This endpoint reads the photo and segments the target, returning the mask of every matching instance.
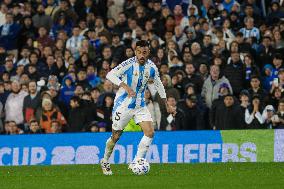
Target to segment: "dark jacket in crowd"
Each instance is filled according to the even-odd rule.
[[[36,93],[38,94],[33,98],[29,95],[24,98],[23,105],[23,113],[25,122],[29,122],[31,118],[35,117],[36,115],[36,111],[40,106],[41,108],[41,100],[40,93]]]
[[[85,130],[89,123],[88,120],[88,115],[86,109],[86,108],[81,105],[79,107],[75,108],[71,108],[70,112],[69,110],[68,122],[68,126],[69,126],[67,130],[69,132],[80,132],[85,131]]]
[[[196,104],[195,106],[191,108],[187,106],[185,102],[184,103],[180,105],[180,109],[184,112],[184,122],[183,126],[185,127],[181,128],[181,130],[201,130],[205,129],[204,116],[203,112]]]
[[[203,81],[200,75],[196,74],[193,74],[193,75],[185,77],[182,82],[183,84],[184,89],[186,88],[189,83],[195,84],[194,85],[194,86],[196,94],[200,94],[203,86]]]
[[[8,35],[2,35],[3,30],[4,26],[5,25],[0,26],[0,45],[4,47],[5,47],[6,50],[12,50],[17,49],[18,36],[21,28],[19,24],[15,23],[14,23],[10,25],[9,30],[7,34]]]
[[[175,116],[174,115],[173,120],[170,124],[167,119],[167,117],[171,114],[165,113],[167,114],[162,114],[160,129],[162,130],[166,130],[168,125],[172,126],[171,127],[171,130],[184,130],[186,129],[185,116],[184,112],[179,108],[177,108],[176,112],[177,112]]]
[[[243,63],[240,61],[237,63],[233,64],[232,62],[225,67],[224,74],[229,81],[232,87],[233,91],[236,96],[238,96],[242,89],[243,91],[245,84],[245,72]]]
[[[268,101],[269,99],[269,97],[267,91],[261,88],[259,88],[256,92],[251,88],[249,89],[248,90],[248,91],[250,95],[250,97],[257,96],[259,96],[261,104],[262,103],[263,105],[263,103]]]
[[[235,104],[234,105],[230,107],[226,107],[224,103],[222,103],[216,107],[216,110],[214,120],[212,120],[213,125],[215,126],[217,130],[226,130],[241,129],[243,126],[242,114],[240,106]]]
[[[209,57],[204,54],[200,53],[196,55],[192,55],[192,62],[197,70],[199,69],[200,65],[200,64],[205,63],[207,65],[209,65]]]

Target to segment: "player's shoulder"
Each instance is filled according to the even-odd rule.
[[[148,59],[148,60],[147,64],[151,67],[156,69],[157,68],[155,64],[152,60]]]
[[[136,59],[135,57],[132,57],[124,61],[119,65],[123,66],[128,66],[134,64]]]

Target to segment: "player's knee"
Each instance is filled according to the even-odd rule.
[[[150,128],[152,129],[150,129],[145,132],[144,131],[144,135],[150,138],[153,138],[154,136],[154,129]]]

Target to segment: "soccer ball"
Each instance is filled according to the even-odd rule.
[[[150,164],[145,160],[147,159],[142,158],[137,159],[134,163],[133,167],[132,168],[132,172],[137,175],[143,175],[147,174],[150,170]]]

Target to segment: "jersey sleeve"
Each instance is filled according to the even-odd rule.
[[[126,70],[132,65],[131,62],[132,61],[127,60],[123,62],[116,67],[111,70],[107,75],[106,78],[114,84],[118,86],[122,83],[122,80],[121,79],[123,75],[124,75]]]
[[[154,74],[154,84],[157,91],[162,99],[165,99],[166,97],[166,93],[163,85],[159,75],[159,72],[156,66],[154,65],[153,64]]]

